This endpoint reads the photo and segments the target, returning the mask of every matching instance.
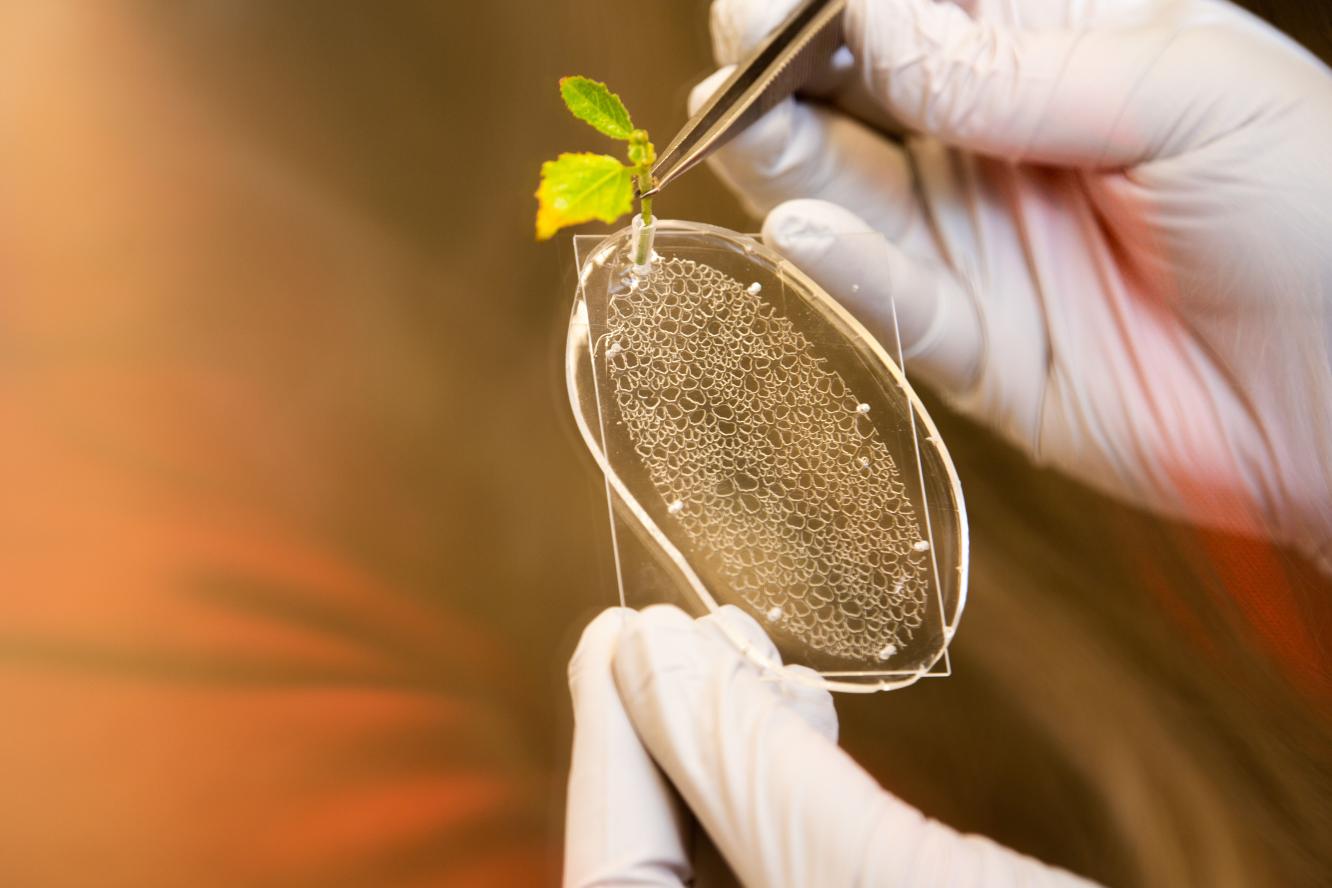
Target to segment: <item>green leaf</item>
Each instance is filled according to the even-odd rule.
[[[540,186],[536,193],[539,204],[536,223],[536,233],[539,240],[549,239],[561,228],[592,220],[612,223],[633,208],[632,169],[609,155],[567,153],[542,165]]]
[[[561,78],[560,91],[566,105],[574,116],[592,126],[605,135],[618,140],[628,140],[635,130],[628,111],[618,96],[603,83],[579,76]]]

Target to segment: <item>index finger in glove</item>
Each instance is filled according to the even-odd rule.
[[[713,0],[710,12],[710,27],[715,61],[723,67],[738,64],[762,42],[798,4],[801,0]],[[800,89],[800,96],[816,98],[837,108],[851,117],[883,133],[898,133],[902,128],[870,93],[849,48],[841,47],[830,57],[818,65]]]
[[[709,165],[755,216],[763,216],[776,206],[792,198],[817,197],[848,207],[888,237],[922,250],[933,250],[926,221],[915,194],[909,161],[902,149],[865,125],[827,108],[788,98],[709,157]],[[730,69],[723,69],[696,86],[689,100],[692,113],[729,77]]]
[[[631,610],[618,608],[605,611],[586,627],[568,667],[575,720],[574,742],[567,797],[564,884],[569,886],[613,884],[680,885],[692,879],[685,816],[678,797],[642,745],[622,705],[612,677],[612,658],[624,627],[639,617]]]

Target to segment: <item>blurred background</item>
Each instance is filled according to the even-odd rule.
[[[603,489],[567,414],[560,355],[574,280],[570,240],[533,241],[534,192],[540,162],[564,150],[602,150],[598,137],[564,112],[555,82],[571,72],[607,80],[662,144],[682,121],[687,88],[711,71],[705,0],[436,3],[13,0],[0,7],[0,881],[15,886],[542,884],[558,879],[570,721],[563,669],[583,624],[615,599]],[[1013,450],[930,400],[967,492],[974,544],[971,599],[953,653],[953,676],[883,696],[838,698],[845,746],[887,787],[933,816],[1112,885],[1320,885],[1332,880],[1332,623],[1328,582],[1283,550],[1156,521],[1029,466]],[[675,184],[659,211],[743,230],[757,226],[706,171]],[[1310,45],[1328,45],[1325,12],[1283,23]]]

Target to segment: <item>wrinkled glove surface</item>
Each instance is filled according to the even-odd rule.
[[[890,342],[891,295],[895,298],[908,366],[962,410],[986,422],[1034,458],[1109,494],[1165,514],[1232,531],[1269,535],[1327,564],[1332,531],[1332,266],[1332,73],[1291,40],[1237,7],[1212,0],[1141,0],[1137,2],[850,0],[845,22],[847,44],[805,96],[787,101],[713,157],[714,169],[764,224],[764,237]],[[790,8],[793,0],[715,0],[712,31],[718,62],[733,64]],[[694,90],[695,105],[716,89],[725,69]]]

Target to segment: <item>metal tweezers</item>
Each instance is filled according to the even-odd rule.
[[[651,197],[746,128],[781,101],[796,92],[837,49],[842,41],[841,22],[846,0],[807,0],[797,7],[735,71],[725,83],[686,124],[653,166],[653,188],[639,196]]]

